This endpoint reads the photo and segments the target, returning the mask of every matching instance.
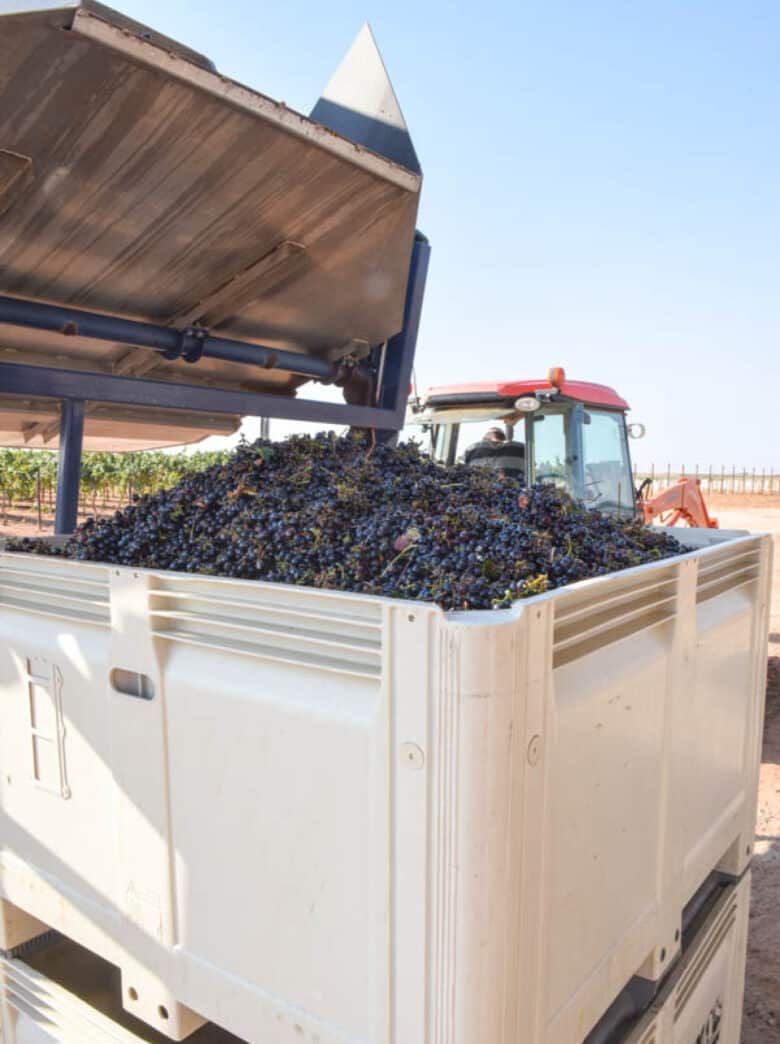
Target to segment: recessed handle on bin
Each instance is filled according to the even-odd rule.
[[[152,700],[156,694],[153,682],[147,675],[120,668],[113,668],[110,673],[110,682],[115,691],[134,698]]]

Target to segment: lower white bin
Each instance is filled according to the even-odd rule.
[[[750,875],[749,871],[738,884],[724,889],[686,949],[678,966],[673,970],[649,1009],[620,1044],[740,1044],[750,897]]]
[[[606,1044],[739,1044],[742,1012],[750,891],[749,870],[738,883],[721,886],[691,927],[680,961],[669,973],[647,1010],[630,1026],[604,1036]],[[0,958],[3,1044],[142,1044],[163,1044],[168,1039],[127,1014],[122,1008],[119,970],[64,938],[26,958]],[[190,1037],[191,1044],[242,1044],[237,1038],[214,1026],[203,1026]],[[250,1044],[263,1044],[262,1037],[252,1038]],[[514,1044],[527,1044],[521,1037]]]
[[[4,1044],[50,1044],[55,1041],[65,1044],[167,1044],[169,1038],[130,1015],[123,1009],[119,969],[67,939],[61,937],[20,957],[0,956],[0,1003],[2,1011],[0,1042]],[[213,1025],[205,1025],[190,1036],[190,1044],[244,1044],[240,1039]]]

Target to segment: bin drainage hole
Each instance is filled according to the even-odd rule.
[[[664,962],[666,958],[666,949],[662,947],[660,954],[660,962]]]
[[[168,1009],[163,1005],[158,1005],[158,1013],[162,1020],[168,1020],[169,1016]]]
[[[138,1001],[138,992],[135,987],[130,986],[128,992],[129,998],[133,1001]]]
[[[680,937],[680,931],[681,930],[677,929],[674,936],[675,942],[679,941]]]

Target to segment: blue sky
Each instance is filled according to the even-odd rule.
[[[116,0],[124,12],[208,54],[222,72],[307,113],[363,21],[371,21],[415,142],[425,177],[419,224],[432,241],[433,254],[417,360],[419,384],[482,378],[536,376],[559,364],[572,376],[614,385],[632,404],[632,418],[647,423],[648,437],[632,446],[639,463],[780,467],[780,199],[780,5],[774,0],[586,0],[472,4],[356,1],[251,3],[246,0]]]

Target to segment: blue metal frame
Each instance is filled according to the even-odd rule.
[[[376,401],[380,408],[389,409],[402,416],[396,430],[403,427],[423,302],[430,255],[430,244],[422,234],[417,232],[414,241],[405,301],[404,323],[401,331],[389,340],[384,350],[384,366]],[[379,437],[381,441],[391,441],[396,433],[384,431]]]
[[[59,533],[72,532],[76,525],[85,401],[284,419],[376,429],[379,441],[390,441],[404,425],[409,383],[412,371],[430,253],[428,240],[418,232],[413,243],[402,330],[381,349],[373,351],[369,366],[374,386],[369,405],[321,402],[273,394],[230,390],[165,381],[21,364],[0,363],[0,393],[23,397],[55,398],[61,401],[60,444],[55,531]],[[166,357],[194,363],[203,355],[301,374],[327,383],[339,377],[339,366],[323,359],[217,337],[195,326],[182,331],[84,311],[0,296],[0,323],[46,330],[65,336],[77,336],[122,343],[161,352]]]
[[[57,480],[57,495],[55,511],[55,534],[71,533],[75,526],[77,518],[83,436],[85,405],[82,399],[65,399],[61,405],[58,467]]]
[[[218,389],[143,378],[129,378],[100,373],[71,371],[62,369],[5,363],[0,363],[0,392],[27,398],[83,399],[98,402],[246,416],[269,417],[366,428],[401,428],[404,420],[404,410],[397,411],[368,406],[355,406],[342,403],[323,402],[266,393]]]
[[[215,336],[199,326],[191,326],[183,330],[74,309],[0,295],[0,323],[43,330],[64,336],[75,336],[124,344],[156,351],[169,359],[183,358],[185,362],[195,363],[202,357],[210,357],[266,369],[277,369],[327,381],[334,379],[339,367],[328,360],[292,352]]]

